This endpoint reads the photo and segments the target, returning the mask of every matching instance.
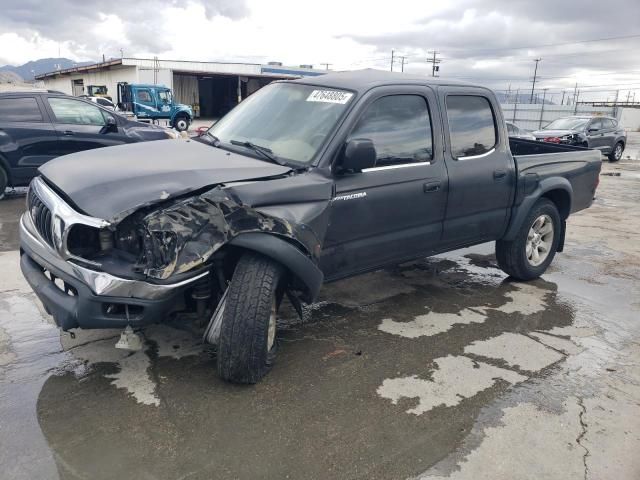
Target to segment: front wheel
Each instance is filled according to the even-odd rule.
[[[255,253],[247,253],[240,258],[227,291],[220,329],[217,365],[220,378],[234,383],[251,384],[256,383],[268,373],[274,361],[276,348],[276,320],[278,305],[278,288],[283,271],[280,265],[266,257]]]
[[[622,142],[617,142],[612,151],[608,156],[608,157],[611,162],[615,162],[619,161],[622,157],[623,152],[624,150],[624,146]]]
[[[185,115],[179,115],[174,121],[174,128],[178,131],[180,132],[185,131],[189,128],[189,123],[190,125],[189,118]]]
[[[504,272],[518,280],[531,280],[539,277],[544,273],[554,257],[560,240],[562,224],[558,210],[554,203],[544,198],[535,203],[513,240],[508,241],[502,240],[496,242],[496,256],[499,266]]]

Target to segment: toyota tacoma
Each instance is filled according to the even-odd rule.
[[[217,367],[220,377],[236,383],[256,383],[269,371],[274,361],[278,309],[285,295],[300,314],[304,303],[314,303],[322,284],[406,261],[487,242],[495,242],[497,263],[509,275],[524,282],[541,276],[563,246],[568,215],[592,205],[601,166],[600,152],[580,147],[509,138],[500,105],[491,89],[424,77],[367,70],[272,83],[247,98],[200,137],[186,141],[158,141],[71,154],[44,164],[31,184],[21,225],[21,270],[46,309],[63,330],[78,328],[134,328],[171,319],[198,317],[205,326],[204,341],[217,345]]]

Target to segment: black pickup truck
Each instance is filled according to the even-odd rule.
[[[249,97],[196,140],[143,143],[72,154],[45,164],[29,187],[28,210],[21,219],[21,265],[24,275],[61,329],[135,327],[176,317],[198,317],[206,324],[205,341],[217,344],[219,375],[232,382],[255,383],[271,368],[276,348],[276,317],[281,300],[287,296],[300,313],[303,302],[313,302],[324,283],[413,259],[495,240],[497,261],[504,272],[521,281],[540,277],[563,246],[568,215],[591,206],[599,179],[600,151],[510,138],[495,94],[483,87],[369,70],[272,83]]]

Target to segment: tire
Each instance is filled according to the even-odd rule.
[[[522,224],[514,239],[510,241],[500,240],[496,242],[496,256],[498,264],[503,271],[515,279],[524,281],[536,279],[542,275],[553,260],[561,237],[562,222],[557,208],[554,203],[543,197],[536,202]],[[551,228],[550,235],[546,229]]]
[[[7,173],[4,169],[4,168],[0,166],[0,199],[4,198],[5,193],[6,189],[8,186],[8,177]]]
[[[174,127],[176,130],[180,132],[188,130],[190,122],[188,116],[184,115],[178,115],[174,120]]]
[[[622,157],[622,154],[624,150],[624,146],[623,142],[617,142],[614,147],[612,151],[608,156],[610,162],[615,162],[619,161]]]
[[[221,378],[232,383],[249,384],[257,383],[268,373],[274,362],[276,349],[275,334],[277,309],[279,302],[278,286],[283,273],[283,267],[266,257],[255,253],[246,253],[240,258],[229,286],[220,329],[217,363],[218,373]]]

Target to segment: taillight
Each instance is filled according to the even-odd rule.
[[[554,143],[558,144],[561,143],[561,139],[558,137],[547,137],[543,139],[545,142]]]

